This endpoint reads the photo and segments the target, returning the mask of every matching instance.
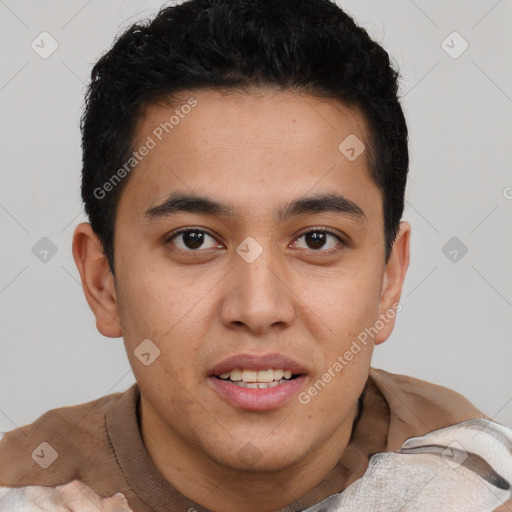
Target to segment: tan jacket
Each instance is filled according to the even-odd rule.
[[[30,424],[6,433],[0,443],[0,487],[16,488],[31,486],[44,486],[53,487],[78,479],[104,499],[120,491],[125,495],[133,512],[188,512],[192,510],[203,512],[208,511],[179,493],[158,471],[152,462],[143,444],[138,425],[139,387],[135,384],[122,393],[115,393],[84,404],[50,410]],[[362,476],[368,467],[368,458],[375,453],[399,450],[406,439],[473,418],[489,418],[476,409],[469,401],[455,391],[407,376],[397,375],[371,368],[362,399],[361,413],[353,431],[353,435],[338,464],[314,490],[282,510],[288,512],[303,510],[344,489]],[[512,500],[496,510],[512,512]]]

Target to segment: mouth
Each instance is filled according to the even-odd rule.
[[[224,373],[215,377],[220,380],[225,381],[240,387],[251,389],[266,389],[285,384],[294,379],[300,376],[300,374],[295,374],[290,370],[278,369],[255,370],[238,368]]]
[[[265,356],[244,354],[229,358],[216,366],[210,371],[208,381],[213,388],[223,399],[236,408],[256,411],[260,411],[278,408],[288,401],[299,392],[301,387],[305,384],[307,377],[306,370],[297,362],[289,358],[276,354],[271,354]]]

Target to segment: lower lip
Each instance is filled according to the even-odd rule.
[[[259,411],[274,409],[280,407],[299,391],[306,379],[306,375],[301,375],[287,382],[271,388],[259,389],[245,388],[232,383],[226,380],[222,380],[213,376],[208,379],[218,393],[233,406],[241,409]]]

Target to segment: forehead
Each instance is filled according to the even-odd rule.
[[[211,146],[230,143],[247,144],[278,144],[298,147],[305,145],[309,148],[319,147],[330,143],[334,144],[333,150],[337,150],[336,142],[343,133],[358,135],[363,141],[367,139],[366,126],[361,113],[356,107],[351,107],[334,99],[322,98],[301,92],[268,88],[259,90],[223,90],[201,89],[194,91],[182,91],[176,99],[168,104],[149,105],[144,111],[137,124],[136,137],[139,139],[151,134],[161,142],[171,134],[180,134],[194,143]]]
[[[269,90],[251,93],[236,91],[224,92],[206,89],[182,92],[178,101],[173,101],[171,105],[150,105],[138,121],[133,147],[135,151],[146,146],[151,148],[132,171],[126,188],[121,197],[121,203],[129,203],[131,212],[142,212],[176,190],[214,196],[231,204],[236,200],[242,208],[258,203],[259,212],[264,204],[274,209],[282,196],[298,197],[306,195],[310,192],[321,193],[343,192],[347,198],[364,203],[380,202],[380,195],[369,176],[368,151],[364,150],[356,159],[347,158],[343,144],[347,139],[359,151],[368,145],[367,131],[363,117],[357,109],[346,106],[337,101],[294,92]]]

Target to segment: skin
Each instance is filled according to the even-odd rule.
[[[98,330],[107,337],[122,337],[141,393],[142,439],[157,468],[175,488],[198,503],[213,510],[260,512],[279,509],[305,495],[321,482],[338,462],[349,440],[359,396],[366,382],[374,345],[385,342],[394,327],[393,318],[316,397],[304,406],[295,397],[271,411],[250,411],[234,407],[217,394],[207,379],[212,366],[235,354],[282,354],[298,361],[307,371],[305,391],[349,348],[355,337],[398,303],[409,260],[410,225],[403,221],[387,265],[384,259],[384,230],[381,192],[370,178],[366,152],[351,162],[337,148],[349,134],[354,134],[368,146],[365,122],[359,111],[332,100],[297,93],[269,90],[251,93],[204,90],[183,93],[182,104],[192,95],[199,104],[134,168],[118,205],[115,233],[115,285],[100,243],[87,222],[76,226],[72,249],[89,305],[94,313]],[[237,212],[231,217],[182,212],[171,217],[149,220],[143,214],[149,208],[159,204],[173,191],[200,194],[232,205]],[[287,202],[321,193],[342,194],[357,204],[365,215],[364,222],[333,211],[291,217],[278,223],[272,212]],[[141,146],[154,129],[174,113],[171,107],[150,106],[138,122],[134,149]],[[211,235],[198,250],[188,249],[180,235],[166,243],[166,236],[183,227],[206,229]],[[150,366],[143,365],[133,353],[142,340],[149,338],[162,351]],[[250,265],[236,253],[237,246],[249,235],[264,249],[261,255]],[[346,240],[346,246],[330,235],[324,247],[310,246],[303,234],[327,227]],[[250,440],[250,457],[242,457]]]

